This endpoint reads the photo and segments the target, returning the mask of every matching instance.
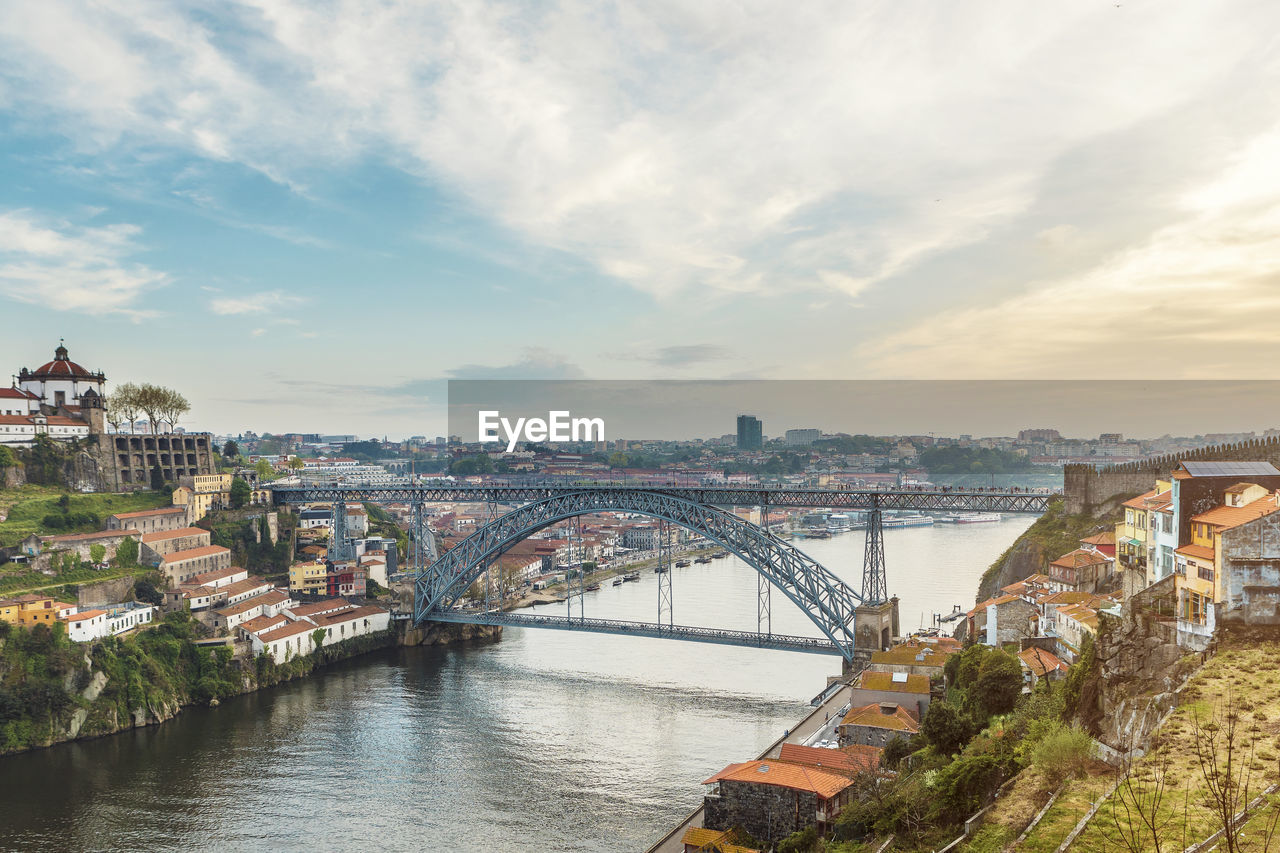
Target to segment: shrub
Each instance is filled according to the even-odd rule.
[[[1094,755],[1094,744],[1089,735],[1077,726],[1060,725],[1042,737],[1031,753],[1032,762],[1055,785],[1067,779],[1083,776],[1089,759]]]

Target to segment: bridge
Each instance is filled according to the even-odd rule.
[[[894,616],[890,616],[882,537],[883,509],[1042,513],[1053,495],[1043,492],[981,490],[849,490],[753,486],[690,486],[677,483],[636,485],[602,482],[499,481],[482,484],[422,484],[387,486],[309,485],[274,487],[275,503],[331,502],[335,507],[330,559],[349,559],[353,554],[344,528],[347,502],[408,503],[414,508],[414,620],[545,628],[652,637],[840,655],[848,662],[886,644]],[[490,567],[512,545],[552,525],[570,522],[569,565],[574,566],[574,528],[578,529],[578,562],[581,566],[580,517],[606,512],[634,513],[656,519],[659,525],[657,620],[650,623],[585,618],[585,572],[579,571],[576,590],[570,573],[566,577],[566,615],[559,617],[513,613],[494,605]],[[758,605],[756,632],[722,630],[674,624],[669,526],[681,526],[736,555],[757,571]],[[868,522],[861,589],[857,591],[781,537],[722,508],[728,506],[759,506],[765,514],[774,507],[825,507],[866,511]],[[438,559],[423,507],[427,502],[483,502],[490,506],[492,519]],[[772,594],[775,589],[803,611],[819,630],[822,637],[775,635],[771,629]],[[484,581],[484,606],[463,606],[462,598],[477,581]],[[516,504],[515,508],[498,515],[497,504]]]

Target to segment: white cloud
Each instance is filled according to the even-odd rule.
[[[1275,147],[1248,144],[1224,174],[1183,195],[1186,217],[1157,231],[1147,240],[1104,259],[1080,274],[1032,284],[1026,292],[991,305],[934,316],[857,349],[850,357],[873,375],[890,377],[1203,379],[1280,378],[1280,345],[1275,319],[1280,313],[1280,193],[1273,182],[1267,192],[1243,177],[1275,173]],[[1059,248],[1077,239],[1073,228],[1054,228],[1040,234],[1041,241]],[[1262,138],[1280,141],[1279,127]]]
[[[217,314],[224,315],[259,314],[287,308],[302,303],[299,297],[279,291],[265,291],[244,296],[212,299],[209,304],[212,311]]]
[[[0,11],[12,100],[27,92],[23,108],[58,116],[84,145],[174,145],[214,160],[240,162],[304,193],[311,170],[355,157],[375,156],[449,188],[530,242],[575,254],[643,291],[663,296],[708,289],[730,295],[808,289],[861,300],[874,285],[980,240],[1026,213],[1046,175],[1074,150],[1192,101],[1244,88],[1232,75],[1247,67],[1249,89],[1262,92],[1278,82],[1266,46],[1278,20],[1275,4],[1245,0],[1223,4],[1078,3],[1045,8],[993,2],[944,6],[836,2],[744,7],[738,3],[670,0],[635,7],[568,0],[552,5],[376,3],[342,0],[327,4],[264,0],[223,8],[224,22],[155,0],[115,4],[51,0]]]
[[[140,250],[135,241],[141,229],[129,224],[114,224],[98,227],[86,227],[43,217],[29,210],[0,211],[0,294],[18,301],[40,305],[48,309],[93,314],[121,314],[137,320],[155,315],[155,311],[137,307],[145,292],[165,284],[169,280],[165,274],[142,264],[130,263],[128,258]]]

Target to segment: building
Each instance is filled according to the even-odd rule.
[[[1064,677],[1069,670],[1069,665],[1063,661],[1051,652],[1036,646],[1031,646],[1022,650],[1018,655],[1024,674],[1024,679],[1029,689],[1034,689],[1035,685],[1042,679],[1058,680]]]
[[[163,572],[171,585],[177,585],[186,583],[199,574],[230,568],[231,551],[221,546],[208,545],[188,550],[174,552],[161,558],[156,567]]]
[[[297,593],[305,595],[324,595],[327,588],[327,576],[328,568],[324,563],[312,562],[302,562],[291,565],[289,569],[289,589],[291,593]]]
[[[61,341],[55,352],[54,359],[31,371],[24,367],[20,371],[17,378],[19,388],[43,406],[62,408],[72,407],[78,409],[82,404],[84,396],[92,391],[99,401],[105,396],[105,375],[100,371],[95,373],[70,360],[67,348]]]
[[[1061,556],[1050,563],[1047,572],[1052,581],[1066,588],[1080,591],[1095,592],[1102,588],[1111,576],[1114,561],[1104,553],[1087,547],[1081,547]]]
[[[1039,630],[1039,609],[1017,592],[1002,592],[1002,594],[980,603],[967,613],[967,636],[986,645],[997,646],[1035,636]]]
[[[114,514],[108,517],[105,522],[105,529],[110,530],[131,529],[143,534],[188,527],[189,523],[186,508],[178,506],[170,506],[156,509]]]
[[[107,622],[108,612],[97,608],[81,612],[77,612],[66,620],[68,638],[76,642],[90,642],[110,635],[110,630]]]
[[[852,684],[849,703],[855,707],[864,707],[868,705],[893,704],[899,705],[917,720],[922,719],[930,703],[930,679],[924,676],[905,673],[876,672],[864,670]]]
[[[1280,514],[1266,514],[1222,531],[1220,538],[1221,576],[1221,617],[1224,622],[1271,626],[1280,625]]]
[[[751,415],[738,415],[737,420],[737,448],[741,450],[757,451],[762,449],[763,443],[762,422],[757,418]]]
[[[883,702],[854,707],[846,714],[837,727],[840,746],[861,745],[883,748],[892,740],[900,737],[909,738],[919,732],[919,722],[913,715],[897,703]]]
[[[816,825],[820,834],[827,834],[848,799],[848,790],[853,781],[853,774],[781,759],[768,759],[731,764],[703,782],[712,789],[704,798],[704,827],[711,829],[724,830],[740,827],[757,840],[774,843],[794,833]]]
[[[184,527],[142,534],[140,558],[143,565],[157,565],[164,556],[173,553],[210,545],[211,531],[196,527]]]
[[[196,521],[204,517],[213,509],[220,509],[230,506],[230,489],[233,475],[220,473],[186,475],[179,479],[179,484],[172,494],[172,501],[175,507],[186,507],[190,521]]]
[[[902,672],[924,676],[928,678],[941,677],[946,661],[955,651],[949,652],[923,645],[903,643],[884,651],[877,651],[872,653],[868,669],[881,672]]]
[[[788,446],[798,447],[799,446],[809,446],[820,439],[821,435],[820,431],[816,429],[790,429],[785,431],[784,438],[784,443]]]
[[[21,551],[31,557],[69,551],[74,552],[83,560],[92,560],[91,549],[95,544],[104,547],[104,561],[114,558],[120,543],[127,538],[139,539],[135,529],[95,531],[84,533],[62,534],[51,536],[29,536],[20,543]]]

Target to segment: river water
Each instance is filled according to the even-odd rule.
[[[670,641],[509,628],[501,641],[457,647],[388,650],[330,667],[316,677],[225,702],[217,709],[191,709],[162,726],[0,759],[0,850],[341,850],[628,851],[645,849],[701,801],[701,781],[728,763],[752,758],[809,710],[808,702],[840,668],[838,658]],[[898,596],[904,632],[957,604],[970,607],[980,573],[1030,524],[1031,518],[1010,517],[998,523],[885,530],[889,590]],[[674,570],[676,623],[755,630],[757,593],[755,572],[733,557]],[[656,576],[646,570],[639,581],[587,594],[587,616],[650,620],[656,617]],[[853,531],[827,540],[797,540],[799,547],[858,587],[864,534]],[[780,594],[773,595],[773,631],[814,636],[818,630]]]

